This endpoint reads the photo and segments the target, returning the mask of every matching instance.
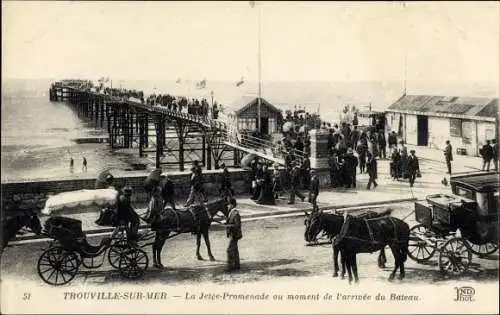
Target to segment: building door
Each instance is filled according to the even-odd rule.
[[[261,117],[260,129],[260,133],[263,135],[268,135],[269,133],[269,118],[265,117]]]
[[[429,134],[428,129],[428,117],[426,116],[417,116],[417,134],[418,132],[417,139],[417,145],[420,146],[427,146],[428,144],[428,138]]]

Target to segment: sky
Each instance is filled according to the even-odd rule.
[[[448,3],[416,2],[407,3],[405,7],[399,2],[375,3],[319,2],[259,3],[253,8],[246,2],[188,2],[26,2],[2,1],[2,71],[4,78],[54,78],[77,77],[97,78],[101,76],[124,79],[177,79],[238,80],[242,75],[247,80],[258,80],[259,13],[261,17],[262,80],[276,81],[403,81],[405,77],[405,58],[407,82],[485,82],[499,87],[500,7],[498,2],[473,3],[463,2]]]

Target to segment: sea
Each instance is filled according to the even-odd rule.
[[[93,136],[106,136],[105,131],[97,128],[92,123],[81,120],[73,110],[63,102],[50,102],[48,92],[52,80],[28,79],[3,79],[2,83],[1,130],[1,182],[9,181],[78,176],[82,174],[82,161],[84,156],[88,162],[88,174],[96,173],[105,168],[128,170],[130,166],[126,156],[111,152],[107,144],[78,144],[72,139]],[[319,112],[324,120],[334,122],[338,119],[340,111],[346,103],[367,110],[370,103],[373,109],[385,109],[403,94],[403,83],[397,82],[262,82],[262,97],[284,110],[296,108],[304,108],[310,112]],[[112,81],[113,87],[143,90],[146,94],[157,93],[165,93],[192,98],[206,98],[210,104],[211,98],[223,105],[231,103],[244,95],[257,95],[258,84],[254,82],[245,82],[238,87],[235,82],[207,82],[205,89],[196,89],[196,81],[179,79],[170,81],[126,80]],[[492,87],[466,84],[461,86],[449,85],[436,90],[434,86],[430,86],[416,93],[444,95],[490,96],[498,94],[498,90]],[[69,167],[69,162],[72,157],[76,163],[72,171]]]

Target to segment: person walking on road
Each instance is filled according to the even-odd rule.
[[[447,139],[446,144],[444,151],[444,154],[446,162],[448,173],[449,174],[451,175],[451,161],[453,161],[452,147],[449,140],[448,141]]]
[[[371,154],[373,153],[368,152],[367,155],[367,172],[369,176],[369,180],[367,186],[367,190],[370,190],[372,184],[373,184],[375,189],[378,185],[376,181],[377,177],[377,162],[376,158]]]
[[[227,250],[227,271],[240,270],[240,262],[238,245],[238,241],[242,238],[241,217],[238,210],[236,208],[236,199],[231,199],[229,206],[229,212],[228,217],[226,223],[226,234],[229,239],[229,244]]]
[[[86,157],[83,157],[83,159],[82,172],[87,172],[87,161]]]
[[[487,140],[485,146],[484,144],[480,152],[480,153],[483,159],[483,163],[482,170],[485,171],[489,171],[492,158],[493,158],[493,149],[491,145],[490,144],[490,140]]]
[[[378,134],[377,139],[379,147],[379,158],[382,159],[386,159],[386,147],[387,145],[385,135],[383,130],[380,130]]]
[[[70,168],[70,172],[73,173],[74,169],[74,160],[71,156],[70,160],[70,164],[69,166]]]
[[[499,148],[498,147],[497,141],[498,140],[494,139],[492,141],[492,158],[494,163],[494,167],[495,171],[498,171],[498,153]]]
[[[408,172],[410,187],[413,187],[417,174],[419,170],[419,164],[418,159],[415,154],[415,150],[410,150],[410,155],[408,156],[407,163]]]
[[[309,197],[309,201],[313,206],[313,211],[317,212],[319,210],[317,204],[317,198],[319,194],[319,180],[314,170],[310,170],[310,177],[311,175],[310,183],[311,187],[310,188]]]
[[[299,190],[300,186],[300,171],[296,162],[293,162],[293,168],[291,172],[291,188],[290,199],[288,203],[289,204],[294,204],[295,202],[295,195],[297,195],[304,202],[305,198]]]

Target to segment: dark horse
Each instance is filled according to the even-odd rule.
[[[314,242],[321,231],[324,231],[329,238],[332,239],[339,234],[344,222],[344,215],[323,213],[323,212],[308,214],[306,211],[306,218],[305,223],[306,227],[305,234],[305,240],[308,242]],[[388,216],[392,213],[392,209],[387,209],[385,212],[379,213],[373,211],[369,211],[358,216],[361,218],[372,218]],[[334,267],[334,277],[338,276],[339,267],[338,262],[339,247],[334,246],[335,242],[332,242]],[[385,268],[386,258],[384,247],[380,250],[380,253],[378,259],[378,266],[381,268]],[[341,255],[342,271],[341,277],[344,279],[346,270],[345,267],[345,257]]]
[[[362,218],[347,215],[344,223],[338,237],[336,238],[334,246],[339,247],[342,257],[345,257],[350,284],[352,281],[352,272],[354,275],[355,282],[359,282],[357,270],[356,253],[371,253],[381,249],[388,245],[391,249],[395,259],[395,266],[389,277],[389,281],[392,281],[398,268],[400,268],[399,279],[403,279],[405,275],[404,268],[404,263],[407,259],[410,230],[408,224],[402,220],[394,217]]]
[[[200,252],[201,236],[203,235],[210,260],[216,261],[212,254],[209,238],[209,228],[214,219],[214,216],[221,211],[226,218],[228,215],[227,199],[219,199],[207,203],[193,206],[188,209],[182,210],[174,210],[170,208],[165,208],[159,216],[151,224],[151,228],[156,231],[155,241],[152,246],[153,252],[153,260],[156,267],[162,268],[161,257],[161,253],[166,240],[169,236],[171,232],[178,233],[191,233],[196,234],[197,240],[197,248],[196,253],[198,260],[203,260]]]
[[[36,234],[41,234],[42,229],[40,221],[35,211],[31,209],[18,209],[10,211],[11,215],[9,217],[2,220],[2,231],[1,248],[1,252],[8,244],[8,242],[12,240],[19,232],[24,226]]]

